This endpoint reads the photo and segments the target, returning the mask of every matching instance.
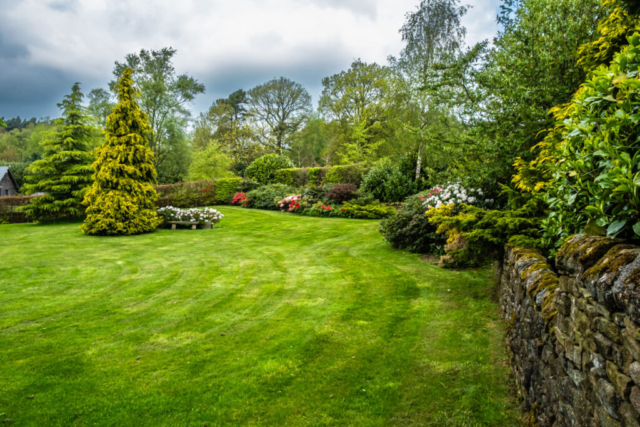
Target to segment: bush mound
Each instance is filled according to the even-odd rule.
[[[332,186],[326,194],[326,198],[336,203],[341,203],[349,201],[355,198],[358,190],[357,186],[354,184],[337,184]]]
[[[275,179],[277,171],[283,169],[292,168],[293,165],[290,159],[285,156],[276,154],[267,154],[253,161],[247,168],[245,172],[246,177],[256,181],[262,184],[266,184],[273,183]]]
[[[247,193],[246,207],[250,208],[272,210],[277,210],[280,208],[276,204],[276,202],[285,198],[290,195],[296,193],[296,189],[283,184],[270,184],[258,188]]]

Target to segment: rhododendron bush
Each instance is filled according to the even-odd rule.
[[[244,192],[240,192],[235,194],[232,200],[232,205],[241,206],[246,207],[248,198]]]
[[[158,209],[157,213],[162,218],[165,225],[173,221],[190,222],[198,223],[203,226],[206,222],[210,222],[213,225],[220,222],[224,216],[224,215],[215,209],[211,208],[198,209],[194,208],[190,209],[181,209],[171,206]]]
[[[276,204],[280,209],[283,212],[287,211],[292,212],[296,212],[301,210],[300,201],[302,197],[301,193],[296,195],[292,195],[285,198],[276,202]]]
[[[446,205],[453,204],[457,205],[462,204],[466,204],[481,207],[489,206],[495,202],[491,199],[483,199],[484,194],[481,189],[466,189],[459,184],[451,184],[444,186],[437,186],[419,196],[424,202],[424,207],[428,208],[432,207],[439,208]]]

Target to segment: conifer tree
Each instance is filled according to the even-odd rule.
[[[156,182],[157,173],[154,164],[154,156],[149,147],[148,136],[151,132],[147,116],[136,103],[136,99],[139,95],[139,90],[133,86],[132,70],[128,68],[123,71],[117,86],[118,103],[108,117],[105,131],[106,141],[97,151],[97,159],[93,166],[94,172],[94,182],[85,196],[84,203],[87,207],[87,217],[81,229],[87,235],[131,235],[153,231],[160,223],[156,210],[157,194],[153,186]]]
[[[87,117],[82,106],[83,95],[80,89],[79,83],[74,83],[71,94],[67,95],[58,106],[63,112],[62,118],[57,120],[57,130],[51,133],[49,138],[40,143],[44,150],[43,158],[31,164],[27,170],[26,182],[24,186],[26,194],[44,193],[43,196],[32,199],[29,205],[23,208],[30,218],[37,220],[54,219],[64,217],[75,217],[83,214],[84,209],[81,205],[86,188],[91,184],[91,177],[92,173],[91,164],[94,159],[91,150],[92,128],[87,123]]]

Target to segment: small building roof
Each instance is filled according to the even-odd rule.
[[[17,182],[15,179],[13,175],[10,170],[10,167],[6,166],[0,166],[0,182],[4,177],[4,176],[8,174],[14,185],[17,190],[18,188]]]

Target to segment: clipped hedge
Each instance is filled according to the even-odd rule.
[[[180,208],[186,208],[201,207],[205,206],[230,204],[235,193],[239,191],[246,191],[246,188],[253,188],[256,184],[251,181],[242,180],[241,178],[223,178],[216,180],[200,181],[157,186],[156,190],[159,196],[158,201],[158,207],[172,206]]]
[[[14,196],[12,197],[0,197],[0,224],[7,223],[25,223],[30,222],[27,216],[26,212],[22,212],[19,208],[29,205],[30,201],[37,196]]]
[[[264,185],[275,182],[275,175],[279,170],[291,168],[293,165],[290,159],[282,155],[274,154],[267,154],[253,161],[246,170],[245,173],[246,177],[259,182]]]
[[[361,184],[363,177],[369,170],[362,165],[345,165],[319,168],[296,168],[280,169],[275,173],[274,182],[275,183],[298,187],[303,187],[309,185],[319,186],[326,184],[353,184],[357,186]]]

